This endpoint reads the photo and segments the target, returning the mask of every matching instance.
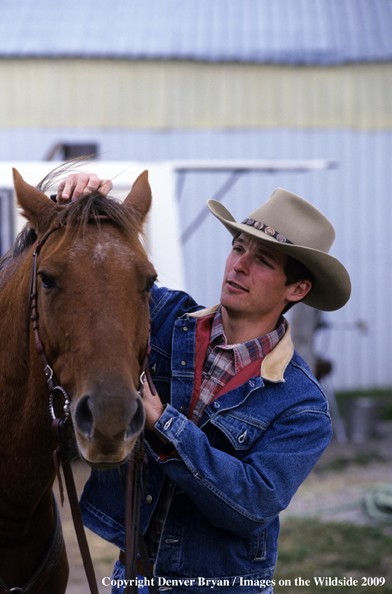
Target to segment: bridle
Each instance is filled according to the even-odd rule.
[[[65,482],[76,534],[91,594],[99,594],[95,573],[79,507],[77,494],[70,461],[70,441],[72,437],[72,424],[70,420],[70,401],[65,389],[56,383],[53,370],[48,361],[43,344],[39,336],[37,276],[37,262],[40,251],[50,235],[65,225],[59,224],[50,228],[36,243],[33,253],[29,298],[29,311],[35,337],[35,349],[41,358],[49,391],[49,411],[52,418],[52,432],[57,444],[53,457],[59,486],[61,506],[64,501],[64,492],[60,469],[62,465]],[[142,480],[142,470],[144,459],[144,430],[139,436],[129,461],[127,484],[125,495],[126,520],[125,525],[125,574],[127,586],[123,594],[134,594],[138,592],[137,577],[137,554],[139,550],[144,571],[149,580],[151,593],[157,592],[154,585],[151,565],[140,527],[140,511]],[[0,576],[0,594],[2,588],[6,594],[16,592],[34,594],[36,584],[39,590],[52,573],[60,557],[63,539],[57,507],[54,501],[56,512],[55,516],[56,520],[50,546],[40,567],[34,575],[22,588],[8,588]],[[148,361],[151,348],[149,330],[144,359],[141,368],[139,394],[143,397],[143,385],[146,380],[152,394],[156,394],[149,368]],[[64,397],[63,416],[58,418],[55,413],[54,400],[57,391]],[[91,215],[89,219],[97,221],[109,219],[104,215]],[[61,548],[59,552],[59,542],[61,542]]]

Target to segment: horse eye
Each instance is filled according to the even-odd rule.
[[[157,278],[157,275],[154,275],[148,279],[146,284],[145,289],[146,292],[150,292]]]
[[[55,280],[51,277],[45,273],[42,272],[38,274],[40,275],[42,285],[44,289],[53,289],[57,287]]]

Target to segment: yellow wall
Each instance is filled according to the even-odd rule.
[[[217,64],[189,62],[53,59],[9,59],[0,61],[0,127],[136,128],[155,129],[180,128],[322,127],[343,127],[357,129],[392,129],[392,63],[349,65],[334,67],[296,67],[229,63]]]

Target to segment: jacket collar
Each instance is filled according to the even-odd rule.
[[[294,347],[290,333],[290,327],[286,319],[286,331],[284,336],[280,342],[275,347],[263,360],[261,365],[260,376],[265,380],[273,382],[284,382],[284,373],[294,353]],[[202,318],[216,313],[220,306],[219,304],[212,307],[203,309],[189,314],[189,317],[198,318]]]

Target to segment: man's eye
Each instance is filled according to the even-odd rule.
[[[269,268],[273,268],[272,264],[265,258],[263,257],[258,258],[259,262],[266,266],[271,267]]]

